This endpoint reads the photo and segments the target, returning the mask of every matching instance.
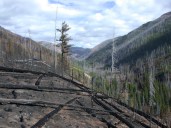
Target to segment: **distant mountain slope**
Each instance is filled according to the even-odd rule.
[[[138,59],[145,56],[145,55],[149,54],[154,50],[158,49],[167,45],[171,45],[171,12],[168,12],[157,19],[144,24],[138,28],[132,31],[126,35],[119,37],[118,36],[115,40],[116,48],[118,60],[118,64],[130,63],[128,64],[130,64],[134,62]],[[103,64],[105,64],[105,66],[110,67],[111,65],[111,61],[112,43],[114,43],[110,40],[111,41],[107,41],[107,44],[102,46],[102,47],[94,52],[91,53],[86,59],[90,62],[94,61],[95,62],[99,62]]]
[[[71,47],[70,50],[71,56],[76,59],[83,59],[89,54],[91,50],[89,48],[75,47]],[[49,42],[46,42],[43,41],[39,42],[40,44],[50,50],[54,51],[55,49],[55,45],[53,43]],[[56,48],[57,53],[61,53],[61,49],[59,44]]]
[[[90,54],[92,54],[98,51],[108,45],[108,44],[113,42],[113,39],[109,39],[99,44],[93,48],[91,50]]]
[[[55,44],[50,42],[40,41],[41,42],[37,42],[46,48],[53,51],[55,50]],[[61,53],[61,49],[59,45],[57,46],[56,47],[56,51],[57,53]]]
[[[10,62],[13,61],[18,61],[23,62],[27,60],[38,60],[46,62],[49,64],[53,64],[54,59],[52,55],[52,52],[48,49],[44,47],[37,42],[32,40],[32,39],[18,35],[9,31],[2,27],[0,27],[0,57],[2,61],[0,62],[1,66],[2,64],[6,66],[8,66],[6,65],[12,66]]]
[[[83,59],[89,54],[91,50],[89,48],[75,47],[71,47],[71,53],[73,57],[79,59]]]

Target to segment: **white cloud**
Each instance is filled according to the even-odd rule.
[[[115,36],[123,35],[136,28],[142,24],[149,21],[157,18],[164,13],[171,10],[171,4],[170,0],[160,1],[162,0],[92,0],[88,2],[84,0],[31,0],[1,0],[0,5],[0,26],[4,27],[14,32],[23,36],[27,35],[28,28],[31,32],[31,36],[34,40],[41,41],[41,40],[54,42],[55,20],[55,14],[57,8],[57,27],[60,27],[62,21],[66,21],[72,29],[69,32],[73,40],[70,42],[76,46],[92,47],[105,40],[113,37],[113,33],[115,28]]]
[[[103,15],[100,13],[96,13],[94,17],[92,18],[95,20],[99,21],[103,20]]]

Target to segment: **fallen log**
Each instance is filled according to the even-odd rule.
[[[88,91],[91,91],[91,89],[85,86],[81,83],[79,83],[73,80],[67,78],[51,72],[48,72],[48,76],[52,76],[50,77],[54,76],[60,78],[73,84],[81,89]]]
[[[33,100],[19,99],[12,99],[0,98],[0,102],[2,105],[5,104],[12,104],[23,105],[34,106],[49,107],[54,107],[60,104],[50,102],[48,101],[37,100]]]
[[[35,83],[35,85],[40,85],[40,82],[45,75],[46,74],[41,74]]]
[[[0,103],[1,105],[12,104],[20,105],[29,106],[37,106],[44,107],[55,108],[59,106],[60,105],[64,105],[68,107],[70,107],[76,109],[76,108],[81,109],[87,109],[95,111],[107,112],[111,112],[112,111],[97,109],[88,107],[84,107],[79,105],[78,107],[78,105],[62,104],[52,102],[48,101],[37,100],[33,100],[19,99],[12,99],[0,98]],[[79,99],[79,97],[76,98]]]
[[[36,124],[35,124],[30,128],[40,128],[51,118],[61,110],[64,106],[73,102],[77,99],[79,98],[77,97],[75,98],[74,98],[70,100],[63,105],[59,105],[56,109],[55,107],[55,110],[52,111],[39,120]]]
[[[136,122],[140,123],[141,125],[144,126],[145,128],[150,128],[149,124],[150,125],[150,122],[148,123],[146,122],[146,120],[143,119],[141,119],[141,121],[136,118],[135,119]],[[118,111],[122,113],[126,113],[123,111],[124,110],[118,107],[117,107],[111,103],[110,103],[103,99],[101,100]],[[124,114],[126,116],[130,117],[132,115]],[[143,123],[143,121],[147,123]],[[156,126],[153,126],[153,127],[156,127]],[[133,111],[131,111],[133,113]],[[143,120],[143,121],[142,120]],[[148,120],[147,121],[148,121]]]
[[[85,90],[76,89],[70,88],[61,88],[53,87],[41,86],[29,85],[25,85],[17,84],[19,85],[13,84],[6,84],[0,83],[0,88],[9,89],[23,89],[37,91],[44,91],[51,92],[55,92],[60,90],[61,91],[79,92],[88,92]]]
[[[0,72],[0,76],[9,76],[19,79],[24,79],[22,78],[27,79],[36,79],[37,77],[38,76],[30,73],[24,73],[10,72]]]
[[[99,100],[95,97],[93,96],[92,98],[94,102],[102,107],[106,110],[111,111],[110,113],[109,111],[110,114],[117,118],[122,122],[126,124],[128,127],[133,128],[138,127],[135,125],[133,125],[135,124],[131,122],[126,119],[125,117],[119,115],[122,113],[119,114],[111,110],[108,106],[104,104]]]
[[[91,92],[93,91],[89,88],[85,86],[81,83],[78,82],[65,77],[59,75],[51,72],[46,73],[42,72],[33,71],[20,69],[15,68],[11,68],[0,66],[0,71],[12,72],[25,73],[31,73],[37,75],[42,75],[40,74],[52,77],[57,77],[69,82],[73,84],[81,89],[90,93]]]
[[[11,72],[25,73],[30,73],[40,75],[40,74],[44,74],[46,73],[33,71],[20,69],[15,68],[11,68],[0,66],[0,70],[2,71]]]
[[[102,122],[107,124],[106,125],[110,128],[116,128],[116,126],[115,126],[111,123],[109,122],[105,119],[101,117],[99,117],[95,114],[92,112],[92,109],[86,108],[80,101],[76,100],[77,104],[81,105],[79,106],[85,107],[83,108],[84,110],[84,111],[91,115],[91,116],[96,118]]]
[[[159,121],[153,117],[144,112],[141,111],[132,107],[131,107],[128,105],[120,101],[117,101],[118,104],[123,106],[135,112],[144,117],[150,121],[154,122],[154,123],[163,128],[167,128],[167,126]]]

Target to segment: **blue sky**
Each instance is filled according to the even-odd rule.
[[[57,8],[57,28],[59,28],[64,20],[71,28],[69,34],[73,39],[70,43],[76,46],[87,47],[91,48],[95,46],[103,41],[113,37],[113,33],[115,33],[115,37],[120,36],[126,34],[132,30],[149,21],[156,19],[164,13],[171,11],[171,0],[90,0],[92,1],[84,0],[1,0],[0,5],[0,26],[1,26],[23,36],[28,36],[28,29],[31,33],[31,38],[37,41],[43,41],[54,42],[55,20],[56,10]],[[59,34],[56,35],[59,37]]]

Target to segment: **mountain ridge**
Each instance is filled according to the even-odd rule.
[[[171,12],[167,12],[169,13],[164,14],[158,18],[152,21],[146,23],[137,28],[125,35],[115,38],[115,43],[117,56],[119,60],[118,64],[120,64],[121,60],[123,60],[129,55],[131,55],[131,51],[132,52],[140,48],[141,47],[146,45],[147,42],[148,46],[150,44],[149,40],[152,40],[152,38],[157,38],[162,35],[163,36],[168,33],[170,33],[171,23]],[[93,62],[92,61],[104,64],[110,67],[111,65],[111,60],[112,46],[113,42],[111,41],[99,49],[99,50],[92,53],[85,59],[89,61],[89,62]],[[169,40],[165,39],[168,43],[169,45],[170,43],[170,39],[168,35]],[[160,38],[162,38],[161,36]]]

